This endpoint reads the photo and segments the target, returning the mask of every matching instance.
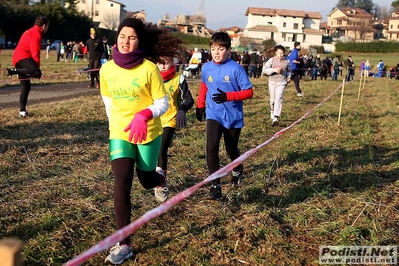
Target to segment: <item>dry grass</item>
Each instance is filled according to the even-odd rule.
[[[399,207],[399,143],[399,96],[399,81],[384,79],[368,79],[358,101],[358,82],[346,84],[340,128],[337,123],[340,94],[339,92],[301,123],[256,153],[245,162],[245,185],[237,190],[229,189],[229,177],[222,179],[224,197],[218,201],[204,200],[208,188],[203,188],[165,214],[151,221],[134,233],[132,237],[135,257],[123,265],[247,265],[293,265],[318,265],[318,245],[398,245]],[[113,196],[113,179],[108,158],[107,123],[100,95],[29,106],[34,116],[23,120],[15,118],[15,110],[5,109],[0,112],[0,237],[16,237],[24,241],[23,257],[27,265],[60,265],[89,248],[114,232]],[[286,91],[281,128],[270,127],[266,78],[252,80],[255,86],[254,98],[245,102],[246,124],[241,134],[240,149],[244,152],[257,146],[273,136],[279,130],[295,121],[329,95],[340,84],[329,80],[312,82],[305,77],[301,82],[305,95],[303,99],[296,97],[292,83]],[[196,122],[194,111],[189,111],[188,127],[179,131],[170,152],[168,177],[172,196],[206,177],[204,123]],[[132,192],[133,220],[158,205],[151,190],[143,190],[135,178]],[[89,260],[85,265],[102,265],[107,252],[102,252]],[[225,165],[230,161],[222,150],[221,164]],[[192,93],[197,95],[198,85],[191,85]]]

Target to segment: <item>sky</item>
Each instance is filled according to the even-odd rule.
[[[281,9],[301,10],[305,11],[320,12],[323,18],[322,22],[327,20],[328,13],[335,7],[339,0],[328,1],[326,0],[284,0],[280,2],[279,0],[273,2],[264,0],[252,0],[248,1],[242,0],[204,0],[204,12],[207,19],[206,27],[215,31],[221,28],[226,28],[234,26],[245,28],[247,20],[245,13],[248,7],[274,8]],[[183,13],[185,15],[193,15],[200,11],[200,0],[148,0],[144,1],[124,0],[117,1],[126,5],[126,10],[135,12],[136,11],[145,10],[148,22],[156,23],[163,18],[165,14],[169,14],[170,19],[174,19],[176,15]],[[389,8],[393,0],[374,0],[373,2],[381,7],[385,6]]]

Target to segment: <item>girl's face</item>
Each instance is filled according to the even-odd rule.
[[[222,46],[212,45],[210,49],[211,51],[212,58],[215,63],[222,63],[226,61],[229,55],[230,49],[226,49],[226,48]]]
[[[169,70],[173,65],[173,58],[171,57],[160,57],[157,63],[156,63],[161,73],[162,72]]]
[[[139,45],[139,41],[136,33],[134,29],[130,27],[124,26],[121,30],[118,36],[117,41],[117,45],[119,52],[123,54],[137,50]]]
[[[279,60],[281,60],[282,59],[284,55],[284,51],[281,49],[277,49],[276,51],[276,55]]]

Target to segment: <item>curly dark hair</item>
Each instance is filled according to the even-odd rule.
[[[143,49],[145,54],[145,58],[155,63],[159,57],[172,57],[179,56],[180,51],[185,49],[186,43],[176,35],[172,33],[167,29],[158,27],[154,24],[150,23],[144,23],[141,19],[135,18],[125,18],[121,23],[118,28],[117,38],[120,32],[123,27],[130,27],[134,29],[137,35],[139,42],[139,49]]]
[[[286,51],[284,47],[285,46],[279,45],[277,45],[265,51],[266,57],[269,58],[273,57],[278,49],[282,50],[284,53],[284,55]]]

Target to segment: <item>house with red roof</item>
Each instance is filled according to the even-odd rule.
[[[248,17],[247,23],[243,33],[243,40],[246,39],[251,43],[261,43],[265,40],[272,39],[278,44],[288,47],[293,48],[293,43],[297,41],[301,42],[302,47],[306,48],[312,45],[322,45],[322,36],[324,33],[320,28],[320,24],[323,16],[318,12],[305,11],[299,10],[292,10],[254,7],[248,7],[245,15]]]
[[[374,39],[377,32],[374,26],[374,17],[369,13],[363,9],[359,8],[345,7],[343,8],[335,8],[329,13],[327,23],[326,31],[328,35],[334,38],[338,38],[345,39],[353,41],[370,41]]]

